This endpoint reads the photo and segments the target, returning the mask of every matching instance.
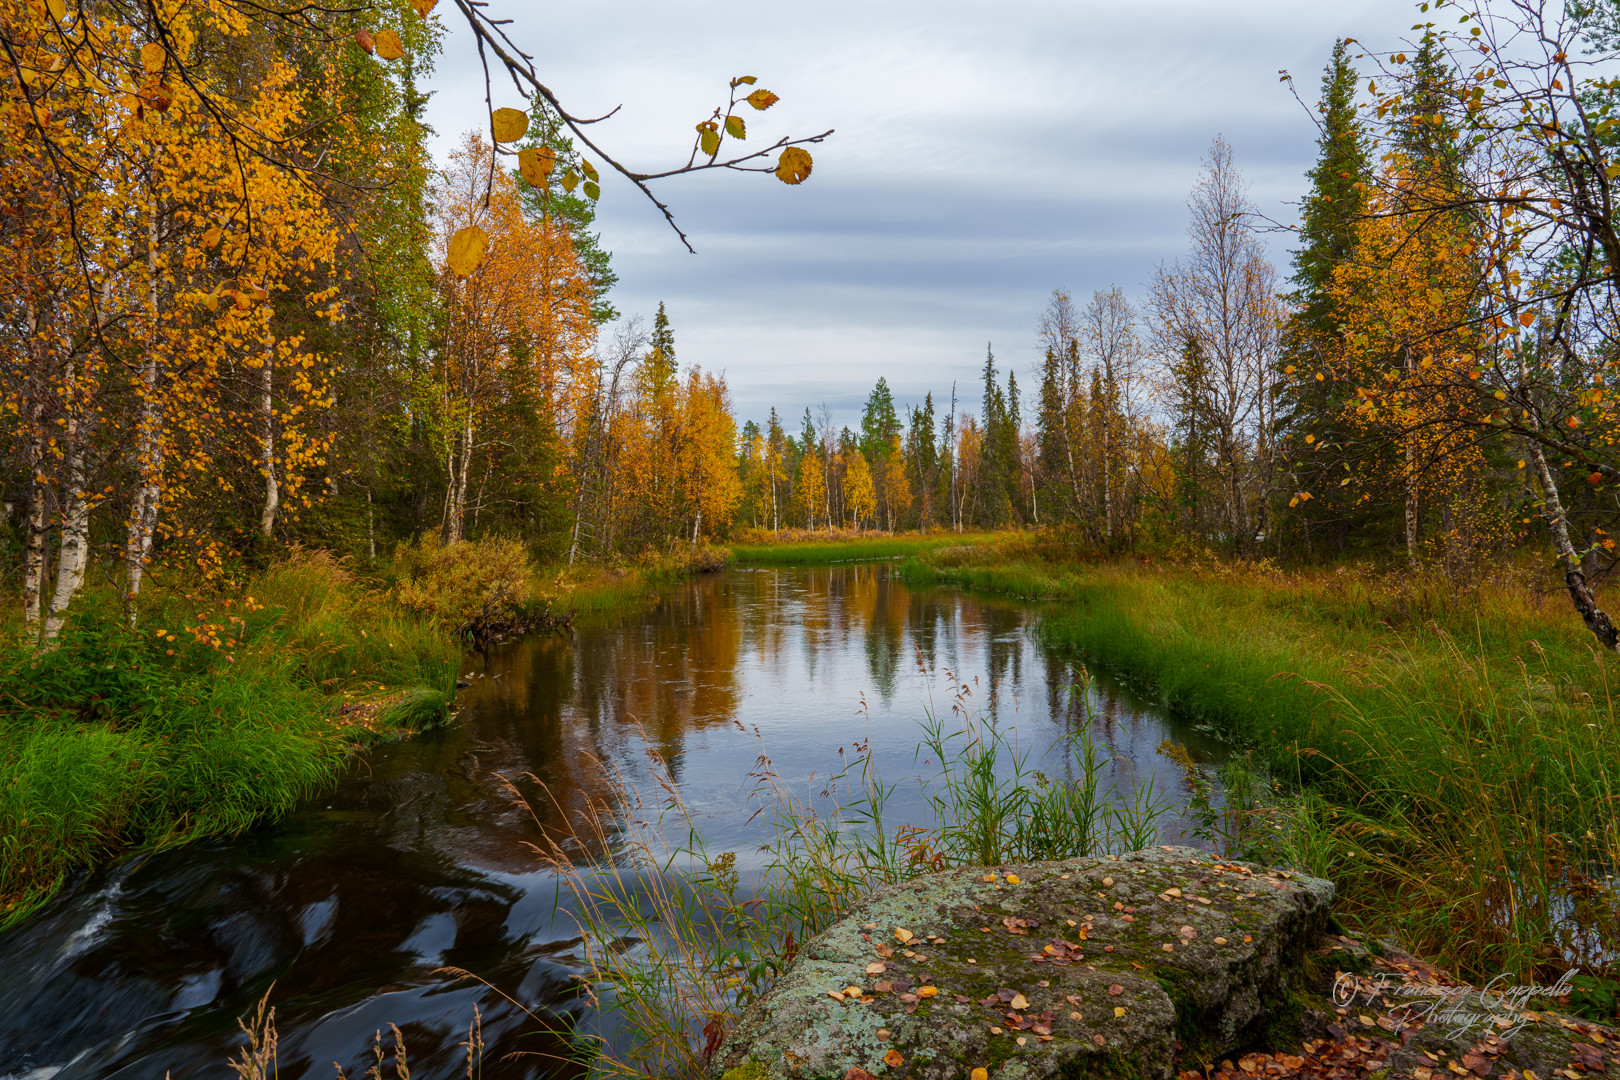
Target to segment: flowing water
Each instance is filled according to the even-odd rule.
[[[489,1080],[558,1074],[561,1046],[511,1001],[555,1017],[580,1010],[575,929],[530,848],[538,826],[502,778],[540,777],[563,807],[602,793],[591,759],[607,761],[656,800],[647,750],[661,753],[713,850],[734,850],[746,870],[762,833],[749,798],[762,752],[780,776],[812,790],[864,742],[886,779],[899,782],[889,821],[927,820],[917,777],[928,769],[915,753],[925,709],[949,717],[956,688],[974,711],[1013,727],[1032,768],[1068,776],[1067,734],[1083,723],[1110,760],[1106,781],[1125,791],[1151,777],[1160,792],[1180,797],[1180,772],[1154,749],[1166,737],[1185,743],[1200,761],[1213,761],[1219,749],[1106,678],[1076,686],[1077,670],[1037,636],[1038,608],[949,590],[905,586],[881,564],[813,569],[730,570],[668,591],[640,613],[563,636],[535,636],[468,659],[458,718],[446,728],[374,750],[330,791],[281,820],[235,838],[125,859],[79,879],[23,924],[0,935],[0,1080],[219,1078],[242,1038],[236,1021],[270,990],[280,1033],[280,1077],[333,1077],[335,1064],[355,1075],[370,1063],[373,1032],[402,1028],[416,1080],[464,1076],[467,1024],[481,1010]],[[468,969],[490,985],[452,978],[445,966]],[[1162,823],[1173,840],[1186,824],[1173,816]]]

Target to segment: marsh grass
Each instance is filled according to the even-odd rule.
[[[738,565],[819,565],[914,558],[942,549],[957,547],[970,547],[993,542],[999,534],[987,533],[960,534],[941,532],[898,534],[839,532],[830,534],[791,530],[774,534],[767,531],[754,530],[743,533],[730,547],[731,561]]]
[[[338,707],[381,697],[397,701],[384,722],[413,731],[443,718],[460,661],[454,639],[355,583],[341,565],[321,553],[299,553],[272,567],[240,597],[200,605],[181,597],[158,597],[142,610],[138,628],[131,628],[111,591],[91,594],[54,649],[41,653],[17,638],[0,647],[0,926],[21,916],[59,887],[69,873],[134,846],[160,847],[242,830],[267,817],[275,817],[336,778],[364,731],[334,724]]]
[[[1118,674],[1242,750],[1225,766],[1205,824],[1209,842],[1262,861],[1285,862],[1338,881],[1343,918],[1365,932],[1394,935],[1408,950],[1450,966],[1467,979],[1555,977],[1571,965],[1612,976],[1620,967],[1615,871],[1620,864],[1620,721],[1613,698],[1612,660],[1592,648],[1585,630],[1529,564],[1513,564],[1463,590],[1437,572],[1356,568],[1286,572],[1272,566],[1204,560],[1177,566],[1076,561],[1039,536],[1009,536],[988,545],[936,551],[897,570],[909,582],[960,585],[1054,602],[1041,630],[1050,643]]]
[[[926,708],[924,734],[916,752],[930,816],[926,821],[896,822],[888,809],[896,785],[879,774],[868,743],[858,743],[840,770],[799,790],[778,775],[763,750],[752,773],[754,816],[765,828],[758,867],[746,883],[735,852],[711,850],[666,761],[651,747],[646,752],[656,791],[645,795],[610,763],[594,761],[605,782],[592,788],[611,793],[572,810],[554,807],[569,826],[560,833],[542,828],[541,860],[560,881],[561,901],[578,923],[588,993],[599,1009],[598,1031],[575,1033],[580,1055],[599,1076],[702,1077],[739,1013],[769,989],[805,943],[882,886],[953,866],[988,865],[1126,850],[1156,842],[1163,801],[1149,789],[1122,793],[1104,782],[1107,766],[1083,723],[1071,736],[1076,776],[1060,780],[1030,769],[1013,731],[975,713],[965,689],[957,686],[946,716]]]

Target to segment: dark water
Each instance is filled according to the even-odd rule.
[[[758,755],[767,752],[778,774],[809,789],[840,766],[839,748],[867,741],[883,776],[900,782],[889,820],[923,819],[916,745],[925,708],[949,718],[955,685],[974,710],[1014,729],[1031,765],[1062,776],[1068,764],[1059,744],[1080,720],[1071,665],[1038,642],[1036,609],[946,590],[905,587],[879,565],[738,572],[699,579],[616,624],[514,643],[469,663],[459,719],[446,729],[374,751],[332,791],[279,822],[234,839],[122,860],[76,882],[27,922],[0,936],[0,1080],[219,1077],[242,1039],[236,1023],[274,985],[282,1078],[363,1071],[375,1031],[401,1026],[418,1080],[464,1076],[467,1026],[477,1005],[488,1045],[483,1075],[494,1080],[559,1074],[559,1045],[504,995],[552,1018],[579,1011],[573,923],[556,905],[556,884],[528,848],[539,828],[500,778],[535,774],[566,808],[603,793],[592,758],[607,761],[655,798],[646,750],[661,752],[714,850],[735,849],[745,869],[761,832],[747,821]],[[1115,685],[1098,679],[1087,692],[1092,738],[1113,756],[1107,779],[1124,789],[1151,776],[1162,792],[1179,795],[1177,770],[1154,749],[1168,735],[1207,759],[1217,750]],[[478,973],[490,987],[438,972],[448,965]]]

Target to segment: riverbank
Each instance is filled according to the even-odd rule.
[[[535,568],[517,545],[494,541],[463,545],[460,553],[402,551],[364,577],[326,553],[296,551],[244,586],[225,594],[171,589],[149,593],[132,628],[114,589],[89,589],[55,649],[40,654],[8,623],[0,650],[0,928],[22,917],[57,890],[71,874],[129,850],[161,848],[240,831],[279,815],[333,783],[355,756],[378,741],[409,736],[443,721],[449,714],[464,643],[458,631],[468,611],[547,618],[559,623],[610,616],[636,606],[680,577],[723,563],[723,553],[706,552],[620,567]]]
[[[1183,565],[1083,560],[1044,535],[1019,533],[932,546],[895,570],[906,582],[975,588],[1053,604],[1041,630],[1051,642],[1159,697],[1167,706],[1248,752],[1224,770],[1225,800],[1192,768],[1187,781],[1211,798],[1205,824],[1211,843],[1232,855],[1282,863],[1341,882],[1341,915],[1363,932],[1394,935],[1412,953],[1436,958],[1469,979],[1542,975],[1573,965],[1608,971],[1620,913],[1607,879],[1620,854],[1620,726],[1610,689],[1613,661],[1597,653],[1558,593],[1541,594],[1535,573],[1502,574],[1466,593],[1427,575],[1347,567],[1296,573],[1210,559]],[[838,559],[839,544],[822,544],[817,561]]]

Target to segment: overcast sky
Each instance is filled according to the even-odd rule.
[[[766,114],[744,108],[752,142],[837,129],[819,148],[811,180],[793,189],[768,176],[720,172],[663,181],[659,188],[698,250],[689,255],[652,206],[627,183],[606,178],[597,222],[621,279],[611,299],[622,312],[647,316],[665,301],[682,363],[725,371],[740,419],[761,418],[773,404],[792,423],[809,406],[829,405],[838,423],[852,423],[878,375],[886,376],[900,403],[919,403],[928,390],[978,408],[977,380],[987,342],[1023,379],[1035,366],[1034,321],[1054,287],[1083,298],[1114,283],[1140,297],[1158,261],[1177,257],[1185,245],[1185,200],[1212,137],[1226,137],[1262,211],[1289,223],[1314,153],[1315,128],[1277,77],[1286,68],[1312,103],[1332,41],[1345,34],[1385,49],[1409,34],[1417,6],[1409,0],[1150,0],[992,3],[819,0],[794,5],[625,1],[548,6],[494,0],[491,13],[515,17],[514,38],[537,58],[544,80],[577,115],[624,109],[596,131],[629,167],[649,172],[684,161],[695,125],[723,99],[730,76],[752,74],[783,99]],[[484,123],[483,86],[472,44],[447,3],[437,13],[450,26],[427,112],[441,156],[458,133]],[[496,86],[496,105],[524,105],[509,83]],[[1279,262],[1286,262],[1288,239],[1273,242]]]

